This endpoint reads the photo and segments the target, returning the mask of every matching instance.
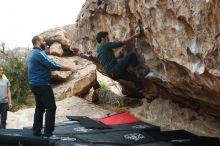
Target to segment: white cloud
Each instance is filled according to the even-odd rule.
[[[46,30],[51,28],[75,23],[75,21],[80,10],[85,1],[86,0],[0,0],[0,20],[1,18],[0,25],[0,41],[4,41],[9,48],[19,47],[32,47],[31,42],[32,37]]]

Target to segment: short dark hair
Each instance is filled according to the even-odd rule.
[[[107,35],[108,37],[108,32],[104,32],[102,31],[98,33],[97,32],[96,39],[98,43],[101,43],[101,39],[106,37]]]
[[[40,38],[39,36],[34,36],[32,39],[32,44],[35,46],[37,42],[38,40],[39,42]]]

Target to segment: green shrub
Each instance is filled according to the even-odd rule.
[[[12,97],[13,105],[13,109],[11,110],[16,110],[24,106],[29,105],[31,104],[29,99],[28,96],[30,93],[30,92],[28,84],[28,80],[27,65],[27,59],[23,57],[21,58],[20,58],[13,56],[7,56],[5,59],[4,64],[3,62],[4,71],[11,84]]]
[[[103,82],[101,83],[100,84],[100,85],[102,89],[110,90],[110,89],[109,85]]]

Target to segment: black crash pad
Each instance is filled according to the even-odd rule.
[[[68,119],[72,121],[77,121],[84,127],[88,129],[111,129],[111,127],[100,122],[89,118],[84,116],[67,116]]]
[[[105,144],[122,145],[120,146],[129,145],[135,145],[147,143],[155,141],[155,139],[150,136],[146,133],[139,131],[132,130],[130,131],[118,131],[104,132],[89,134],[76,134],[76,136],[85,141],[86,141],[97,144]]]
[[[4,146],[7,145],[23,145],[40,146],[48,146],[50,143],[48,139],[45,139],[33,136],[31,130],[12,129],[1,129],[0,132],[0,145]]]
[[[55,125],[55,129],[54,133],[55,135],[70,134],[90,133],[97,133],[111,131],[124,131],[135,130],[144,132],[151,131],[159,132],[160,130],[160,128],[156,126],[142,122],[127,124],[121,125],[117,125],[111,126],[110,125],[111,129],[88,129],[82,126],[79,122],[71,121],[70,122],[58,123]]]

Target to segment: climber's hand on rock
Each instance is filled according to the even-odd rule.
[[[215,39],[217,40],[220,35],[220,34],[219,32],[216,36],[215,34]]]
[[[123,44],[128,44],[129,43],[136,38],[140,36],[140,32],[138,32],[136,33],[130,37],[126,39],[121,41]]]
[[[141,31],[139,31],[135,33],[135,37],[139,37],[141,33],[139,32]]]

